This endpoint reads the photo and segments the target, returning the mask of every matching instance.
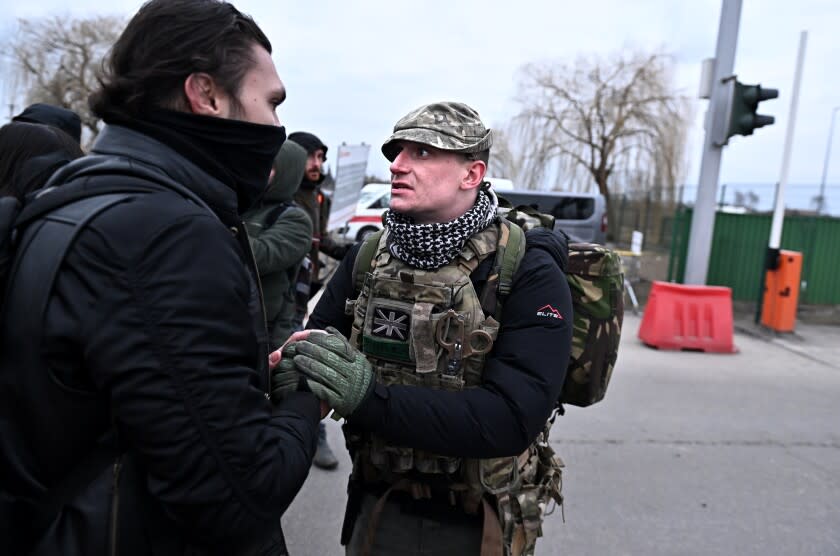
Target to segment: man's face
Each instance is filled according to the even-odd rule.
[[[324,153],[323,149],[318,149],[308,155],[305,168],[305,173],[306,177],[310,182],[317,183],[321,177],[322,167],[324,160]]]
[[[411,141],[399,141],[400,151],[390,166],[391,176],[391,192],[390,209],[410,216],[419,224],[448,222],[460,216],[469,206],[475,195],[465,197],[462,184],[469,173],[468,164],[461,155]]]
[[[277,73],[274,63],[269,53],[262,47],[255,44],[253,50],[254,65],[244,75],[236,100],[226,99],[227,104],[222,111],[222,117],[267,125],[281,125],[276,112],[276,108],[285,100],[286,94],[285,88]]]

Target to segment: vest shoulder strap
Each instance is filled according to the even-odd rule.
[[[514,276],[524,256],[526,248],[526,241],[525,234],[521,227],[506,218],[501,218],[499,239],[492,269],[480,295],[482,309],[486,315],[491,315],[500,323],[503,301],[511,290]]]
[[[371,271],[374,258],[384,230],[380,229],[366,237],[363,242],[355,259],[353,269],[353,278],[354,288],[357,294],[361,291],[366,274]]]
[[[497,257],[501,257],[501,261],[499,277],[499,295],[503,297],[509,294],[512,287],[513,277],[517,270],[525,254],[526,242],[525,234],[520,226],[505,219],[506,226],[509,236],[505,246],[497,250]]]

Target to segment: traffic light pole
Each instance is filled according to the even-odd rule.
[[[705,285],[707,276],[715,216],[716,196],[722,152],[722,147],[717,138],[726,137],[728,123],[727,118],[728,105],[730,101],[730,87],[725,80],[733,74],[734,63],[742,4],[742,0],[723,0],[722,5],[716,49],[712,88],[706,118],[704,145],[696,200],[694,205],[686,263],[684,280],[685,284]]]

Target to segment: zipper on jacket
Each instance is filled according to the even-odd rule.
[[[110,548],[109,552],[110,556],[117,556],[118,536],[119,510],[119,483],[122,464],[122,456],[119,456],[114,463],[113,468],[113,484],[110,529]]]
[[[268,353],[269,355],[272,351],[271,340],[271,332],[269,329],[265,307],[264,298],[259,271],[253,251],[251,248],[244,222],[240,221],[239,226],[246,231],[245,237],[245,241],[241,243],[242,248],[247,251],[251,265],[253,275],[258,294],[260,308],[262,316],[262,321],[266,332]],[[266,370],[266,383],[267,391],[265,392],[266,398],[270,400],[271,384],[271,371],[267,360],[264,362]]]

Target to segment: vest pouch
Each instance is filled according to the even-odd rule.
[[[371,439],[370,462],[374,467],[387,472],[398,473],[406,473],[412,470],[414,466],[414,451],[410,448],[391,445],[387,444],[384,439],[377,435],[373,435]]]
[[[452,306],[452,287],[434,284],[418,284],[405,280],[376,275],[368,275],[365,281],[365,288],[369,288],[366,308],[356,307],[357,318],[364,314],[362,329],[362,351],[369,356],[414,367],[419,353],[422,365],[422,372],[431,372],[432,362],[437,356],[434,347],[427,345],[427,340],[433,338],[428,319],[436,307],[441,308]],[[416,346],[411,346],[413,337],[416,337]],[[364,290],[360,300],[364,298]]]
[[[504,542],[509,554],[533,554],[537,539],[542,536],[542,523],[545,517],[554,511],[554,507],[549,508],[552,500],[557,504],[562,506],[562,474],[563,462],[554,452],[543,435],[529,448],[529,457],[525,466],[520,470],[521,484],[516,488],[496,496],[497,511],[502,528]]]
[[[387,474],[392,473],[400,474],[415,471],[426,474],[434,475],[445,474],[451,475],[458,471],[461,459],[442,456],[415,449],[388,444],[383,438],[377,435],[371,435],[371,448],[369,453],[370,463]]]
[[[409,355],[416,364],[416,372],[421,375],[438,371],[438,362],[441,350],[435,339],[435,332],[441,313],[433,314],[434,304],[422,302],[414,304],[412,311],[412,319],[411,340],[409,346]]]

